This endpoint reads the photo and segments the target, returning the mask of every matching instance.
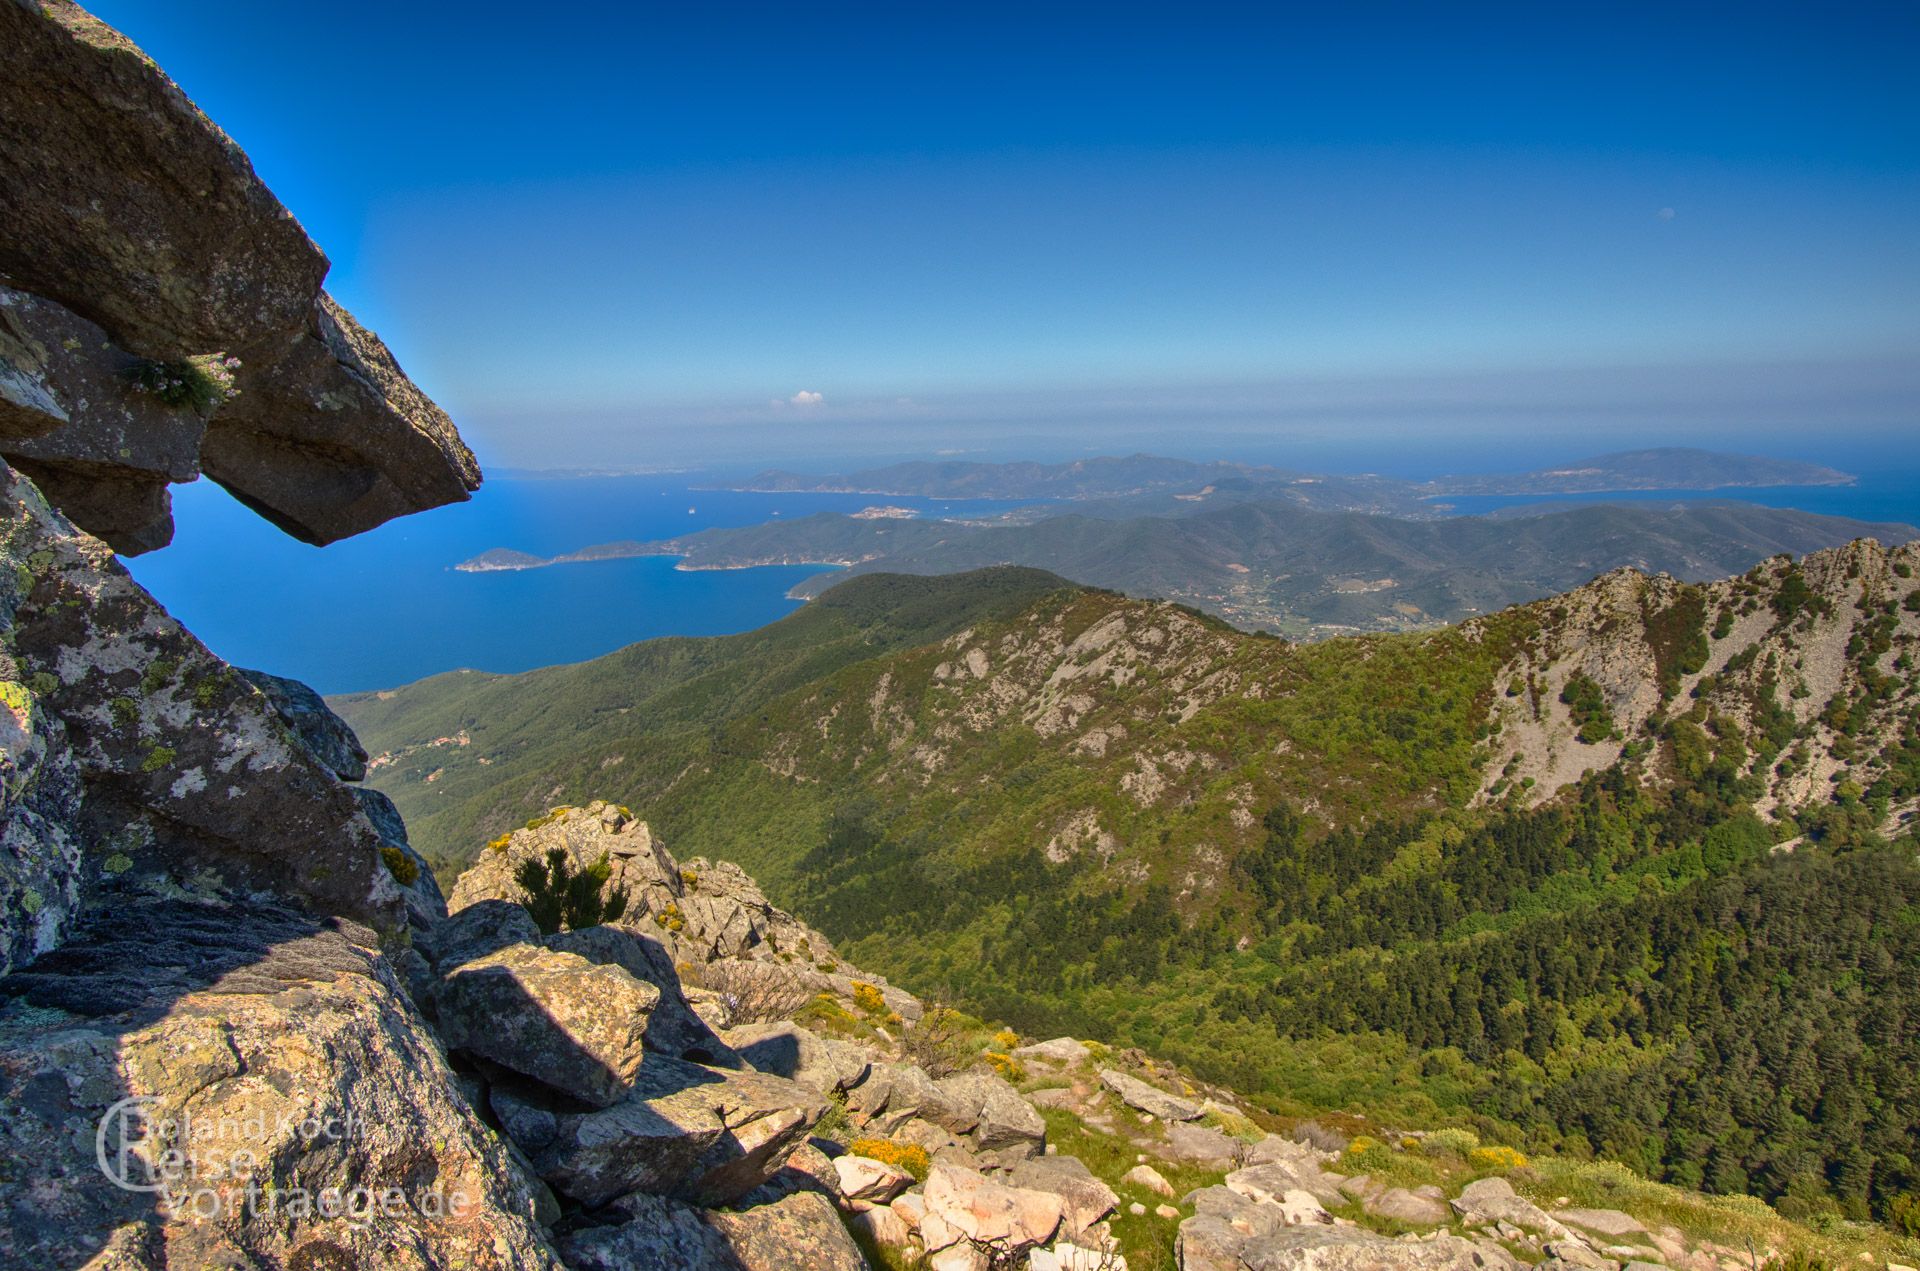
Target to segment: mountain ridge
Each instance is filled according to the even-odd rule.
[[[1699,581],[1734,572],[1777,552],[1802,553],[1869,535],[1893,541],[1920,536],[1919,530],[1728,501],[1715,503],[1605,504],[1538,510],[1529,515],[1414,520],[1257,502],[1196,509],[1174,518],[1108,519],[1068,512],[1022,525],[864,518],[824,512],[755,526],[710,529],[672,539],[599,545],[537,563],[517,553],[488,552],[457,567],[476,572],[652,555],[679,555],[681,569],[727,569],[768,565],[831,564],[850,572],[804,579],[789,594],[810,599],[860,572],[944,573],[1004,563],[1042,568],[1093,586],[1192,604],[1247,627],[1310,636],[1410,628],[1457,620],[1567,589],[1606,569],[1625,564]]]

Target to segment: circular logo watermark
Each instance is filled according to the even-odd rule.
[[[108,1108],[97,1124],[95,1142],[96,1162],[102,1174],[115,1186],[125,1191],[149,1193],[163,1191],[166,1184],[156,1179],[152,1161],[146,1155],[152,1144],[151,1133],[160,1105],[153,1096],[131,1096],[120,1100]]]

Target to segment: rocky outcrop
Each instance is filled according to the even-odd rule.
[[[645,823],[617,804],[597,800],[582,807],[559,807],[489,842],[455,884],[447,905],[455,913],[484,900],[518,901],[524,894],[515,876],[523,863],[561,850],[573,871],[585,869],[604,859],[609,869],[608,887],[627,891],[627,911],[611,926],[641,941],[650,964],[672,968],[690,1004],[694,987],[709,989],[732,1003],[732,1022],[740,1025],[783,1020],[820,993],[851,999],[860,984],[872,986],[889,1009],[908,1022],[920,1016],[920,1001],[877,976],[843,967],[825,936],[767,900],[757,883],[735,864],[698,859],[678,862]],[[651,978],[671,997],[664,978],[626,967],[641,978]]]
[[[478,468],[444,413],[408,382],[386,349],[321,291],[329,262],[253,171],[245,156],[136,46],[67,0],[13,0],[0,10],[0,278],[9,289],[0,300],[0,453],[21,460],[71,518],[124,552],[150,551],[172,535],[164,485],[205,472],[296,537],[321,544],[363,531],[397,515],[464,499],[480,484]],[[140,396],[118,377],[135,358],[170,364],[209,355],[238,358],[238,396],[208,418]],[[37,433],[29,449],[13,450],[23,432]]]
[[[97,877],[126,875],[153,889],[223,895],[249,889],[291,898],[391,930],[405,923],[406,898],[381,850],[387,845],[353,792],[309,749],[269,696],[211,653],[138,586],[99,541],[79,532],[18,473],[0,468],[0,615],[12,650],[5,682],[17,729],[36,740],[19,753],[35,772],[28,781],[15,760],[17,791],[5,815],[46,824],[53,802],[63,807],[43,850],[26,863],[3,866],[21,903],[7,907],[9,948],[47,948]]]
[[[459,965],[442,981],[434,996],[440,1032],[448,1046],[487,1060],[601,1109],[626,1098],[643,1058],[642,1038],[661,993],[654,986],[638,981],[617,966],[598,965],[578,956],[518,943]]]
[[[0,1265],[45,1267],[290,1266],[473,1267],[560,1271],[534,1218],[535,1202],[508,1152],[457,1092],[445,1060],[365,928],[259,902],[152,901],[118,894],[61,948],[0,982],[0,1160]],[[108,1146],[96,1162],[96,1131]]]
[[[673,1196],[703,1205],[720,1205],[739,1199],[767,1180],[824,1114],[826,1102],[814,1092],[782,1078],[706,1067],[651,1055],[640,1066],[624,1098],[607,1109],[577,1113],[530,1087],[495,1082],[491,1102],[508,1134],[525,1150],[538,1172],[559,1193],[592,1208],[634,1191]]]
[[[0,283],[0,450],[73,520],[121,551],[134,553],[164,546],[171,536],[169,484],[196,479],[206,422],[194,411],[168,407],[152,395],[131,390],[125,378],[139,360],[117,347],[101,328],[52,301]]]
[[[516,876],[523,862],[544,860],[553,849],[563,851],[572,870],[579,872],[605,858],[612,870],[607,885],[627,891],[629,922],[666,913],[686,889],[676,862],[645,824],[617,805],[597,801],[584,808],[559,808],[489,843],[458,878],[449,897],[449,910],[456,913],[483,900],[519,901],[524,895]]]
[[[664,1198],[639,1195],[626,1198],[609,1211],[626,1221],[589,1227],[562,1238],[559,1247],[570,1269],[581,1271],[866,1271],[867,1265],[830,1202],[817,1194],[802,1192],[741,1211],[703,1210]]]
[[[1045,1147],[1046,1122],[1005,1079],[983,1067],[938,1081],[938,1089],[959,1116],[952,1126],[956,1133],[967,1133],[978,1152],[1009,1152],[1016,1157],[1040,1152]]]

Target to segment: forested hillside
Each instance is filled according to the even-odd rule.
[[[1476,1115],[1544,1146],[1618,1156],[1656,1175],[1721,1190],[1753,1189],[1790,1209],[1885,1214],[1894,1196],[1920,1185],[1910,1143],[1920,1134],[1920,870],[1906,816],[1920,788],[1912,660],[1920,629],[1912,546],[1888,552],[1869,541],[1699,587],[1620,570],[1568,595],[1430,633],[1296,645],[1241,633],[1182,609],[995,571],[942,580],[860,579],[752,636],[641,645],[597,662],[516,677],[455,676],[337,702],[378,756],[376,776],[437,860],[457,860],[549,804],[604,795],[640,808],[678,851],[736,859],[861,961],[922,992],[945,992],[1028,1030],[1067,1030],[1140,1045],[1300,1109],[1363,1106],[1410,1123]],[[914,597],[919,618],[889,617],[898,596]]]

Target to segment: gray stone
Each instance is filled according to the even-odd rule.
[[[350,727],[332,711],[320,694],[304,683],[257,670],[236,668],[237,672],[263,693],[271,706],[311,755],[343,781],[357,782],[365,778],[368,756]]]
[[[131,551],[157,547],[170,535],[163,481],[189,479],[201,468],[254,508],[308,542],[329,542],[404,513],[465,499],[479,483],[479,470],[446,416],[407,380],[378,339],[362,329],[321,290],[328,262],[253,171],[244,154],[126,39],[66,0],[0,6],[0,115],[10,142],[0,154],[0,276],[103,330],[110,347],[82,341],[42,360],[40,387],[69,419],[36,439],[31,462],[74,518]],[[87,389],[133,356],[169,362],[212,353],[237,356],[240,395],[221,408],[197,446],[174,447],[159,466],[140,453],[138,432],[124,428],[127,393]],[[176,407],[168,414],[197,435],[203,421]],[[91,362],[84,375],[62,361]]]
[[[1508,1223],[1514,1227],[1556,1237],[1572,1236],[1569,1229],[1530,1201],[1519,1196],[1504,1178],[1492,1177],[1474,1181],[1463,1188],[1452,1204],[1454,1210],[1469,1221],[1490,1224]]]
[[[522,906],[502,900],[488,900],[456,911],[436,925],[431,936],[436,967],[443,976],[465,962],[491,954],[513,945],[538,943],[543,939],[538,927]]]
[[[1167,1142],[1164,1152],[1167,1160],[1190,1163],[1209,1168],[1231,1168],[1241,1159],[1246,1146],[1217,1129],[1189,1123],[1174,1122],[1167,1125]]]
[[[866,1271],[866,1264],[830,1202],[815,1193],[800,1192],[766,1203],[732,1211],[702,1210],[667,1198],[638,1194],[622,1198],[609,1210],[625,1222],[588,1228],[563,1238],[558,1246],[570,1269],[581,1271]]]
[[[79,533],[19,473],[0,468],[0,619],[8,627],[18,698],[62,725],[57,736],[79,782],[80,822],[69,827],[95,840],[101,865],[123,881],[213,896],[248,890],[295,898],[323,912],[345,914],[391,932],[406,922],[406,898],[381,856],[382,838],[350,788],[300,742],[264,693],[211,653],[138,586],[101,541]]]
[[[1101,1082],[1128,1105],[1165,1121],[1195,1121],[1203,1114],[1199,1104],[1161,1090],[1126,1074],[1110,1069],[1102,1069],[1099,1075]]]
[[[1091,1052],[1085,1044],[1068,1036],[1019,1047],[1011,1053],[1022,1060],[1038,1060],[1059,1065],[1070,1066],[1083,1062],[1090,1057]]]
[[[1648,1234],[1649,1230],[1640,1220],[1616,1209],[1602,1209],[1571,1207],[1554,1211],[1554,1217],[1568,1226],[1614,1238]]]
[[[1266,1164],[1245,1167],[1227,1175],[1224,1185],[1255,1199],[1277,1200],[1292,1190],[1304,1191],[1325,1205],[1341,1205],[1347,1200],[1341,1189],[1342,1176],[1325,1173],[1310,1163],[1273,1161]]]
[[[1487,1254],[1469,1241],[1448,1234],[1422,1239],[1389,1239],[1361,1228],[1330,1226],[1298,1226],[1284,1228],[1248,1241],[1239,1252],[1246,1271],[1489,1271],[1492,1266]]]
[[[242,906],[124,896],[92,915],[62,947],[0,983],[0,1151],[9,1165],[0,1175],[0,1265],[28,1267],[297,1266],[330,1246],[342,1265],[419,1270],[456,1266],[562,1271],[536,1223],[537,1205],[504,1146],[459,1093],[438,1045],[408,1003],[369,929],[251,900]],[[190,1114],[193,1125],[229,1135],[216,1156],[205,1141],[180,1141],[182,1187],[221,1187],[234,1143],[269,1167],[281,1206],[344,1184],[399,1190],[408,1201],[377,1224],[318,1218],[296,1223],[269,1209],[230,1203],[205,1220],[161,1214],[150,1195],[118,1189],[96,1167],[95,1129],[113,1104],[138,1097],[149,1129]],[[125,1160],[133,1181],[146,1181],[139,1157]]]
[[[1063,1213],[1059,1236],[1076,1244],[1086,1238],[1093,1227],[1114,1212],[1119,1202],[1117,1194],[1075,1157],[1056,1155],[1039,1157],[1018,1163],[1005,1173],[1005,1181],[1013,1187],[1050,1193],[1061,1198]]]
[[[755,1069],[791,1079],[824,1092],[848,1090],[865,1079],[872,1064],[857,1047],[829,1042],[803,1027],[787,1020],[747,1025],[725,1031],[724,1040],[740,1054],[741,1058]]]
[[[534,1088],[496,1083],[491,1092],[492,1106],[540,1174],[557,1192],[592,1208],[634,1190],[669,1195],[701,1205],[732,1203],[764,1183],[805,1139],[826,1108],[821,1095],[797,1083],[768,1075],[706,1067],[652,1054],[641,1064],[628,1097],[608,1108],[582,1113],[563,1109]]]
[[[987,1153],[1017,1149],[1036,1153],[1045,1147],[1046,1123],[1037,1111],[1022,1098],[1010,1083],[988,1069],[979,1068],[940,1080],[936,1085],[950,1104],[961,1110],[960,1120],[972,1119],[971,1133],[976,1151]],[[958,1133],[965,1133],[955,1123],[948,1126]]]
[[[444,978],[434,997],[441,1034],[448,1046],[485,1059],[600,1109],[616,1104],[627,1096],[643,1057],[643,1038],[649,1017],[661,994],[616,966],[597,965],[575,955],[519,943],[458,965]]]
[[[644,1042],[648,1051],[717,1067],[739,1068],[743,1061],[733,1048],[702,1018],[688,998],[667,953],[658,941],[636,931],[614,926],[597,926],[547,935],[543,941],[547,947],[582,957],[595,964],[615,966],[658,990],[659,1000],[648,1018]]]
[[[1438,1226],[1446,1224],[1450,1218],[1449,1208],[1443,1201],[1423,1196],[1402,1188],[1391,1188],[1363,1200],[1363,1206],[1368,1214],[1416,1226]]]

